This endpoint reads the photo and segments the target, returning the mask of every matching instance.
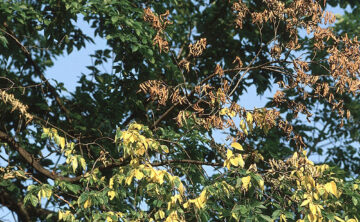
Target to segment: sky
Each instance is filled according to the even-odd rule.
[[[92,37],[95,43],[88,43],[86,47],[79,50],[74,49],[74,51],[69,55],[66,54],[57,58],[53,67],[49,68],[45,71],[46,78],[50,79],[55,79],[59,82],[63,82],[65,87],[71,92],[75,90],[78,80],[82,73],[85,74],[89,73],[86,67],[92,64],[92,60],[89,55],[100,49],[106,49],[106,39],[93,36],[93,30],[89,24],[80,19],[77,24],[80,29],[86,34]],[[244,96],[240,98],[241,102],[241,105],[247,109],[252,109],[255,107],[263,107],[267,101],[267,97],[272,97],[278,88],[275,85],[272,91],[268,90],[263,96],[258,96],[256,93],[256,89],[253,85]],[[5,208],[0,208],[0,220],[5,221],[14,221],[13,217],[9,211]],[[338,7],[334,8],[330,6],[327,10],[331,11],[336,14],[342,14],[345,12]],[[219,134],[217,135],[219,142],[225,143],[225,139]],[[109,63],[104,66],[107,71],[111,71],[111,63]],[[348,7],[346,11],[351,11]],[[69,95],[66,92],[65,95]]]

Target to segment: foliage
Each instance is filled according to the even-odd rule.
[[[0,102],[0,144],[2,160],[0,170],[0,204],[15,212],[21,221],[49,220],[70,221],[338,221],[358,222],[360,194],[357,173],[360,166],[353,142],[358,140],[358,132],[350,126],[358,121],[358,110],[360,54],[353,19],[348,13],[334,27],[335,15],[323,10],[327,1],[296,0],[292,1],[267,0],[263,1],[176,1],[100,0],[50,1],[3,1],[0,5]],[[77,27],[77,20],[84,20],[92,26],[95,34],[107,40],[108,49],[98,50],[90,55],[94,63],[88,67],[89,73],[80,77],[78,86],[74,92],[67,92],[62,83],[46,79],[47,68],[52,66],[57,57],[92,44],[93,40]],[[248,98],[246,92],[253,85],[259,96],[273,87],[278,89],[265,107],[249,108],[243,106],[243,100]],[[314,154],[323,154],[322,143],[336,139],[339,143],[329,147],[325,163],[315,163],[310,160]],[[102,71],[101,66],[112,61],[112,72]]]

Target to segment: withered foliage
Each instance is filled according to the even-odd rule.
[[[249,11],[246,5],[241,1],[237,1],[239,2],[235,2],[232,7],[233,11],[237,12],[236,13],[236,18],[235,20],[236,26],[242,29],[243,25],[243,21],[246,16],[246,15],[248,12]]]
[[[168,88],[164,82],[162,81],[154,80],[150,80],[143,83],[139,85],[140,90],[137,92],[142,92],[146,94],[149,94],[149,99],[151,99],[153,101],[157,100],[159,104],[162,105],[166,105],[166,101],[167,101],[169,96],[169,92]]]
[[[34,117],[34,116],[27,111],[28,110],[28,106],[23,104],[19,100],[14,97],[14,95],[10,94],[5,91],[0,89],[0,98],[5,104],[9,103],[12,107],[11,113],[12,111],[18,110],[22,116],[24,116],[27,122],[28,123],[32,121]]]
[[[188,103],[186,98],[183,94],[185,93],[179,88],[181,87],[172,87],[165,85],[167,84],[162,81],[156,80],[149,80],[145,82],[140,84],[138,93],[141,92],[150,95],[148,99],[153,101],[157,101],[159,105],[161,105],[165,106],[169,98],[171,99],[171,103],[186,104]]]
[[[189,47],[189,54],[195,57],[197,57],[201,55],[206,48],[206,38],[202,38],[194,44],[190,44]]]
[[[145,10],[144,8],[144,15],[143,20],[151,24],[153,28],[157,31],[156,35],[153,40],[153,45],[158,45],[160,52],[163,50],[163,51],[168,52],[169,48],[169,44],[165,37],[164,31],[166,27],[168,24],[172,24],[168,19],[169,14],[169,10],[159,16],[155,15],[150,8],[146,8]]]
[[[148,82],[140,85],[142,92],[149,95],[152,100],[157,100],[159,104],[165,105],[167,99],[171,98],[172,107],[186,104],[185,109],[179,111],[175,118],[179,126],[183,126],[191,117],[196,125],[208,129],[219,129],[230,128],[236,131],[237,139],[244,140],[253,127],[257,127],[267,133],[271,128],[276,127],[283,131],[288,140],[294,140],[298,149],[306,146],[301,136],[294,132],[294,127],[280,116],[279,108],[285,106],[293,113],[295,118],[301,113],[311,122],[312,113],[305,100],[311,97],[320,99],[329,103],[342,119],[340,126],[344,121],[344,117],[350,118],[350,111],[344,109],[343,101],[333,95],[346,93],[354,95],[358,95],[360,87],[359,73],[360,67],[360,45],[357,38],[351,39],[346,35],[341,37],[335,35],[330,27],[325,26],[335,22],[335,17],[332,13],[323,11],[319,2],[311,0],[296,0],[287,4],[277,0],[264,0],[265,9],[261,11],[252,11],[240,0],[233,3],[232,7],[235,17],[235,25],[241,29],[246,18],[258,26],[260,32],[265,23],[271,24],[274,28],[274,38],[267,44],[269,48],[267,52],[272,61],[256,66],[251,62],[245,65],[237,55],[234,59],[232,69],[225,69],[218,63],[211,75],[199,80],[198,84],[193,86],[180,86],[175,86],[170,89],[165,87],[163,83]],[[233,100],[232,95],[246,75],[257,69],[279,73],[284,76],[284,81],[277,82],[281,89],[275,93],[273,99],[274,109],[256,108],[252,110],[247,110]],[[298,37],[298,29],[305,29],[307,33],[313,35],[312,39],[314,46],[311,53],[316,54],[325,49],[329,55],[326,61],[320,61],[304,59],[295,51],[301,47]],[[206,50],[206,39],[202,39],[189,46],[189,54],[185,57],[180,59],[180,68],[190,72],[190,57],[197,58]],[[147,8],[145,20],[153,23],[153,27],[161,32],[164,28],[162,19],[156,16]],[[310,73],[310,65],[320,65],[329,72],[325,74]],[[217,88],[207,83],[211,78],[219,78],[221,83]],[[288,34],[288,40],[280,41],[277,33],[281,31]],[[302,99],[294,100],[287,96],[288,91],[294,92]],[[277,30],[280,23],[285,24],[286,30]],[[239,118],[241,122],[239,123],[233,118]],[[257,54],[253,60],[257,59]]]

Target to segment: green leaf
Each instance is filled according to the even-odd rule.
[[[0,35],[0,43],[2,46],[7,48],[8,41],[7,41],[6,37]]]
[[[139,48],[139,46],[137,45],[131,45],[132,52],[136,52]]]
[[[66,188],[70,190],[71,191],[76,194],[79,193],[80,189],[81,191],[81,186],[74,184],[66,183]]]
[[[36,196],[31,194],[29,198],[31,203],[34,207],[36,207],[38,203],[39,202],[37,197]]]
[[[358,202],[357,198],[354,196],[352,196],[352,202],[353,202],[356,207],[358,203]]]
[[[271,222],[274,220],[270,217],[266,215],[260,214],[259,216],[266,221]]]
[[[272,218],[274,219],[278,219],[282,212],[280,211],[282,210],[275,210],[272,214]]]
[[[117,16],[112,16],[111,19],[112,23],[115,24],[116,24],[116,23],[119,19],[119,17]]]

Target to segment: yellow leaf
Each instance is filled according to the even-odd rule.
[[[206,200],[206,189],[204,189],[201,193],[199,197],[199,198],[201,202],[205,202]]]
[[[206,189],[204,189],[199,196],[199,197],[193,200],[190,200],[191,203],[194,203],[197,208],[200,209],[204,207],[206,202],[207,197],[206,196]]]
[[[233,152],[229,149],[227,151],[227,159],[229,159],[233,156]]]
[[[247,136],[248,134],[248,132],[246,128],[246,125],[243,119],[242,121],[241,119],[240,123],[240,127]]]
[[[232,147],[238,150],[243,151],[243,149],[242,145],[236,142],[235,142],[231,144],[231,148]]]
[[[40,202],[41,201],[42,195],[42,190],[39,190],[38,194],[38,198]]]
[[[123,133],[121,137],[121,140],[122,138],[124,142],[127,143],[128,143],[128,140],[132,134],[126,131],[124,132]]]
[[[141,171],[137,170],[135,170],[135,177],[136,179],[141,180],[144,176],[144,175]]]
[[[183,195],[184,195],[185,189],[184,185],[180,182],[178,189],[180,194]]]
[[[89,208],[87,207],[91,206],[91,200],[89,199],[87,199],[84,204],[84,208]]]
[[[250,176],[246,176],[248,177],[244,177],[241,179],[242,183],[242,189],[246,190],[247,191],[248,190],[251,178]]]
[[[108,195],[110,198],[110,200],[114,200],[112,199],[114,198],[116,194],[115,191],[108,191]]]
[[[74,155],[71,159],[72,169],[73,167],[73,169],[74,174],[78,166],[78,161],[76,157]]]
[[[47,134],[48,136],[49,132],[49,128],[43,128],[44,135],[45,134]]]
[[[283,214],[281,214],[280,218],[280,222],[283,222],[281,221],[286,222],[287,222],[286,216]]]
[[[177,211],[172,211],[168,217],[167,217],[165,222],[180,222],[179,218],[177,214]]]
[[[262,191],[264,191],[264,180],[260,179],[258,182],[259,185]]]
[[[137,137],[133,134],[132,133],[129,139],[130,143],[132,143],[136,141],[137,139]]]
[[[65,147],[65,138],[63,137],[59,137],[60,141],[60,145],[61,149],[64,149]]]
[[[310,203],[309,206],[309,208],[311,212],[311,214],[316,215],[317,215],[317,210],[314,204]]]
[[[292,157],[292,159],[296,160],[297,158],[298,160],[298,154],[299,153],[295,152]]]
[[[195,206],[199,209],[203,208],[205,205],[202,201],[201,203],[198,197],[196,200],[195,198]]]
[[[51,132],[54,134],[57,134],[57,130],[53,128],[51,128]]]
[[[159,184],[163,184],[164,180],[164,173],[162,170],[157,177],[157,180]]]
[[[63,215],[62,211],[59,211],[58,215],[58,219],[59,221],[62,220],[63,216]]]
[[[250,125],[253,123],[253,118],[251,113],[249,112],[247,112],[246,119],[246,120],[249,126]]]
[[[228,108],[224,108],[220,110],[219,115],[224,115],[228,112]]]
[[[229,171],[230,169],[230,161],[229,160],[225,160],[224,163],[224,167],[227,167]]]
[[[310,189],[313,187],[315,187],[315,182],[313,178],[309,175],[307,176],[305,177],[307,178],[305,178],[310,187]]]
[[[236,158],[232,158],[231,157],[230,162],[233,166],[237,167],[239,164],[238,160]]]
[[[350,219],[345,222],[359,222],[355,219]]]
[[[131,184],[133,177],[133,175],[132,175],[128,177],[127,177],[125,181],[126,184],[129,185]]]
[[[344,220],[336,216],[334,216],[335,219],[340,222],[346,222]]]
[[[133,128],[137,130],[139,130],[143,127],[142,126],[141,124],[133,124],[132,127]]]
[[[246,118],[247,122],[252,123],[253,121],[253,117],[251,113],[249,112],[247,112]]]
[[[337,189],[336,185],[337,184],[333,181],[330,182],[325,185],[325,190],[329,193],[333,194],[334,196],[338,197]]]
[[[112,189],[113,189],[114,181],[114,177],[110,178],[109,184],[109,188]]]
[[[308,205],[310,201],[311,200],[307,199],[303,201],[300,206],[302,207]]]
[[[45,196],[49,199],[50,198],[52,194],[52,190],[51,189],[48,189],[44,190],[44,191],[46,195]]]
[[[353,184],[353,189],[356,190],[357,190],[359,186],[357,185],[359,184]]]
[[[80,159],[80,163],[83,169],[86,170],[86,162],[84,158],[82,156]]]
[[[187,202],[183,204],[183,206],[185,209],[189,207],[189,202]]]
[[[161,210],[158,211],[158,212],[160,219],[166,218],[165,217],[165,212]]]
[[[236,221],[240,221],[239,220],[238,214],[233,212],[232,215],[232,216]]]
[[[245,164],[244,160],[243,159],[241,154],[238,154],[236,158],[239,163],[239,165],[243,168]]]
[[[109,216],[107,216],[106,221],[108,222],[112,222],[113,221],[111,217]]]
[[[280,218],[280,222],[287,222],[286,216],[283,214],[281,214]]]

